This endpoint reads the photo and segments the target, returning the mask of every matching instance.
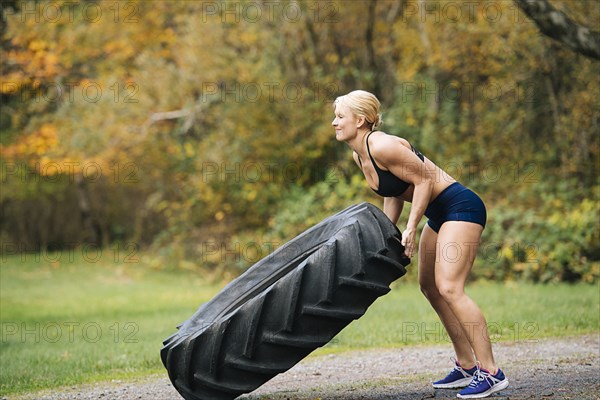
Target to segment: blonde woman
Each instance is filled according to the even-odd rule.
[[[405,139],[385,133],[377,129],[381,123],[380,103],[374,95],[366,91],[356,90],[336,99],[334,106],[335,117],[332,123],[335,129],[337,141],[346,142],[353,151],[353,158],[365,177],[367,184],[378,194],[384,197],[383,212],[396,224],[406,202],[412,203],[407,225],[402,235],[406,256],[411,257],[416,249],[417,225],[424,215],[429,219],[421,234],[418,252],[419,283],[422,291],[440,318],[452,342],[456,356],[454,369],[444,378],[433,383],[434,388],[465,388],[456,395],[460,398],[483,398],[508,387],[508,380],[497,366],[493,354],[486,321],[480,309],[464,291],[465,282],[471,270],[486,221],[486,210],[483,202],[476,194],[462,185],[418,151]]]

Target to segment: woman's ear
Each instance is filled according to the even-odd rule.
[[[356,118],[356,127],[359,128],[365,124],[366,120],[365,116],[359,115]]]

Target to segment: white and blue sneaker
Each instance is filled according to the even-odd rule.
[[[466,370],[462,368],[460,364],[456,359],[452,358],[452,360],[455,364],[455,366],[445,378],[432,383],[433,387],[437,389],[442,389],[463,388],[469,385],[469,384],[473,379],[474,374],[477,370],[477,365],[471,368]]]
[[[484,369],[477,369],[470,384],[464,389],[460,391],[457,395],[458,398],[468,399],[477,398],[482,398],[490,396],[490,395],[506,388],[509,386],[509,382],[502,371],[499,368],[497,372],[494,376],[488,371]]]

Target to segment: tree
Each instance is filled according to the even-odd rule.
[[[569,16],[553,7],[547,0],[515,0],[516,4],[536,23],[542,33],[564,44],[574,51],[591,58],[600,59],[600,32],[591,30],[587,27],[581,25],[572,20]]]

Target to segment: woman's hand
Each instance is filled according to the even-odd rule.
[[[402,234],[402,239],[401,243],[405,248],[405,255],[410,258],[411,258],[414,253],[416,244],[415,245],[416,239],[416,229],[411,228],[407,228]]]

